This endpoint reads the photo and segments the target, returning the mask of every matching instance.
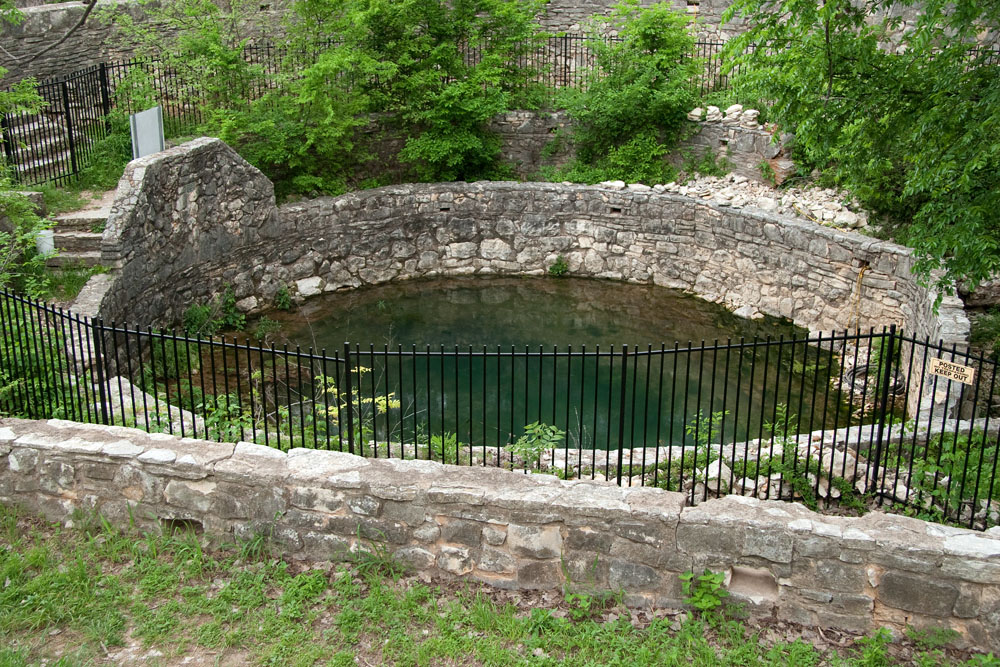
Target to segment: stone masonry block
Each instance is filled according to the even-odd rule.
[[[551,589],[561,587],[564,582],[563,574],[559,561],[520,561],[517,568],[517,579],[519,587],[531,589]]]
[[[209,513],[213,503],[213,493],[217,487],[217,483],[209,481],[180,481],[172,480],[165,487],[165,499],[168,504],[178,507],[195,511],[201,513]]]
[[[789,531],[780,528],[749,526],[745,530],[743,555],[750,556],[757,556],[776,563],[788,563],[792,561],[793,547],[793,538]]]
[[[646,591],[658,588],[663,575],[655,569],[651,567],[617,559],[612,559],[609,564],[608,581],[611,588],[617,590],[634,591],[641,590]]]
[[[734,526],[687,524],[682,522],[678,526],[676,532],[676,539],[677,547],[680,551],[691,554],[725,554],[732,555],[742,552],[744,539],[742,527]]]
[[[509,524],[507,534],[507,545],[517,555],[540,559],[555,558],[561,556],[563,540],[558,526],[538,526]]]
[[[577,551],[594,552],[608,554],[615,539],[613,534],[586,526],[569,528],[567,532],[566,548],[571,553]]]
[[[948,581],[941,581],[900,572],[886,572],[882,577],[877,590],[879,601],[888,606],[907,611],[941,617],[949,617],[959,596],[959,587]]]
[[[483,529],[482,525],[478,522],[459,519],[448,519],[442,516],[439,520],[440,528],[440,539],[445,542],[473,547],[479,547],[482,540]]]

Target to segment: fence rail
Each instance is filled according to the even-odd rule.
[[[118,106],[118,90],[130,73],[143,72],[164,108],[164,118],[168,133],[204,120],[200,106],[185,87],[178,73],[156,61],[133,59],[103,63],[37,84],[37,91],[47,104],[43,112],[36,114],[6,114],[0,117],[4,158],[16,181],[22,185],[68,181],[91,163],[94,143],[108,135],[107,115]],[[597,65],[590,38],[582,34],[553,35],[521,54],[516,64],[526,72],[526,79],[518,86],[543,85],[552,88],[583,88]],[[287,51],[270,44],[245,47],[244,57],[248,64],[259,67],[266,76],[246,87],[248,98],[260,97],[273,82],[273,75],[279,73],[288,55]],[[728,81],[719,70],[722,42],[697,42],[693,55],[708,64],[698,84],[702,93],[723,88]],[[467,65],[479,63],[481,49],[470,48],[465,51]],[[124,108],[131,114],[139,109]]]
[[[126,425],[213,440],[250,441],[285,450],[295,447],[331,449],[372,457],[417,458],[464,465],[488,465],[547,472],[567,478],[605,479],[626,486],[649,485],[684,492],[692,503],[729,492],[762,498],[799,500],[815,507],[890,504],[917,515],[983,529],[1000,523],[1000,485],[997,478],[996,362],[890,330],[692,345],[540,348],[344,345],[336,351],[278,347],[227,337],[203,339],[87,319],[24,297],[0,292],[0,412],[35,418],[59,417],[85,422]],[[962,384],[928,372],[933,357],[975,368],[975,384]],[[905,415],[907,396],[938,397],[966,418],[960,421],[941,409]]]

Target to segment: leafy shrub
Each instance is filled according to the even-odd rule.
[[[569,266],[564,258],[561,254],[549,268],[547,273],[554,277],[561,277],[566,275],[569,270]]]
[[[616,5],[611,16],[595,18],[595,33],[608,29],[616,30],[623,41],[611,43],[595,35],[590,44],[597,64],[584,92],[566,95],[566,107],[574,121],[574,139],[580,161],[588,165],[602,165],[609,177],[632,181],[670,182],[674,172],[662,161],[665,154],[677,143],[685,126],[686,114],[695,101],[694,77],[697,65],[690,57],[694,41],[687,30],[688,18],[664,2],[640,9],[635,1]]]
[[[978,48],[983,30],[997,29],[1000,16],[992,3],[968,3],[955,12],[938,3],[901,30],[896,11],[910,3],[899,0],[884,3],[832,0],[821,5],[790,0],[736,0],[724,14],[724,21],[741,14],[750,30],[727,42],[726,65],[738,69],[733,92],[745,104],[769,106],[769,118],[795,134],[795,157],[804,174],[818,168],[875,212],[882,231],[917,249],[919,271],[928,281],[948,290],[963,280],[973,286],[1000,269],[1000,218],[996,214],[1000,185],[1000,153],[993,129],[1000,123],[1000,77],[990,49]],[[889,33],[895,33],[893,50],[882,48]],[[947,273],[930,274],[943,264]]]
[[[725,579],[725,573],[715,573],[705,569],[702,575],[695,575],[693,571],[688,571],[678,576],[682,583],[682,590],[685,597],[684,602],[692,606],[699,611],[703,613],[713,612],[723,604],[722,600],[730,594],[723,587]]]
[[[278,288],[274,298],[274,306],[278,309],[287,311],[291,310],[292,304],[291,296],[287,286],[283,285]]]
[[[235,295],[231,287],[227,287],[221,297],[215,297],[210,304],[193,304],[186,309],[183,316],[183,323],[185,331],[190,335],[199,335],[210,336],[222,329],[241,330],[245,327],[245,315],[237,310]]]
[[[565,436],[565,432],[557,427],[539,422],[534,422],[525,426],[525,433],[514,442],[504,448],[513,455],[521,459],[525,467],[534,468],[538,466],[541,458],[548,450],[558,447]]]

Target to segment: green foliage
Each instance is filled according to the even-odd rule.
[[[237,442],[246,438],[246,433],[250,432],[253,424],[253,417],[248,410],[242,407],[239,397],[234,394],[228,394],[214,397],[208,396],[204,402],[200,403],[197,407],[198,412],[203,415],[210,439],[214,439],[223,442]]]
[[[700,612],[705,613],[713,612],[723,605],[723,599],[730,594],[724,589],[725,573],[714,573],[705,568],[703,574],[696,576],[693,571],[688,571],[678,576],[682,583],[682,591],[685,596],[684,603],[692,606]]]
[[[920,629],[909,626],[906,629],[906,635],[917,645],[919,649],[926,651],[942,648],[960,639],[962,635],[952,628],[938,627],[932,627]]]
[[[31,293],[38,293],[43,286],[37,283],[39,273],[43,270],[44,259],[38,256],[35,250],[35,239],[39,231],[47,228],[51,225],[39,217],[32,202],[16,190],[5,160],[6,153],[2,145],[4,136],[0,136],[0,288],[10,286]],[[10,113],[35,113],[44,108],[45,102],[36,92],[34,79],[28,77],[11,87],[0,90],[0,116]],[[0,28],[7,24],[18,25],[23,19],[23,14],[7,0],[0,0]],[[0,81],[7,72],[6,68],[0,67]]]
[[[524,427],[525,433],[514,442],[504,447],[506,451],[519,458],[527,468],[537,468],[541,458],[548,450],[558,447],[565,437],[566,432],[553,425],[546,424],[539,422],[533,422]]]
[[[221,298],[217,296],[208,304],[193,304],[186,309],[183,315],[184,330],[191,336],[212,336],[222,329],[233,330],[242,330],[246,325],[245,316],[237,309],[235,295],[231,287],[226,286]]]
[[[432,435],[429,439],[429,459],[449,464],[458,464],[460,455],[459,450],[460,446],[455,433],[446,433],[442,435]]]
[[[565,259],[562,255],[559,255],[554,263],[549,267],[548,272],[550,276],[557,277],[563,277],[568,273],[569,267]]]
[[[92,276],[107,273],[107,268],[99,265],[89,267],[81,265],[75,265],[71,264],[54,270],[47,270],[47,290],[43,298],[53,297],[59,301],[65,302],[73,300],[79,293]]]
[[[978,498],[990,498],[994,501],[1000,501],[1000,485],[994,485],[992,489],[987,488],[989,471],[995,470],[998,449],[995,439],[991,439],[979,429],[975,429],[970,433],[936,435],[929,440],[922,455],[910,458],[907,451],[890,452],[888,465],[911,469],[910,488],[918,493],[918,497],[928,505],[923,510],[929,520],[942,521],[946,516],[955,516],[963,502]]]
[[[0,337],[5,342],[0,347],[0,415],[37,419],[50,418],[69,418],[79,413],[80,397],[75,390],[80,380],[71,373],[72,365],[66,357],[63,332],[57,328],[45,326],[44,318],[33,317],[29,308],[21,309],[11,300],[4,300],[0,305]]]
[[[12,182],[0,168],[0,287],[9,287],[33,296],[42,296],[49,290],[48,277],[45,270],[45,258],[37,253],[35,242],[39,233],[51,226],[51,222],[39,217],[32,202],[24,195],[14,189]]]
[[[278,77],[276,89],[250,104],[219,111],[221,137],[232,145],[252,164],[260,169],[275,183],[277,197],[284,197],[293,193],[336,195],[344,192],[352,167],[365,157],[357,146],[356,133],[368,122],[364,115],[369,101],[363,90],[349,90],[344,82],[360,76],[359,56],[351,51],[338,49],[320,54],[314,63],[290,76]]]
[[[127,164],[132,158],[131,136],[129,126],[128,114],[120,110],[115,110],[106,118],[110,128],[108,135],[92,144],[88,165],[80,170],[76,180],[70,184],[73,189],[110,190],[116,188]]]
[[[684,156],[684,161],[681,169],[684,174],[690,177],[696,174],[704,176],[712,176],[721,177],[727,174],[731,171],[731,167],[726,157],[719,157],[714,151],[706,150],[700,153],[693,151],[681,151]]]
[[[986,348],[987,352],[994,361],[1000,361],[1000,307],[993,307],[985,313],[976,318],[972,322],[970,341]]]
[[[149,355],[149,362],[144,365],[144,377],[140,378],[141,386],[148,391],[152,391],[156,388],[153,383],[154,377],[157,383],[167,380],[188,377],[189,370],[193,372],[199,368],[201,360],[197,353],[197,347],[180,340],[176,340],[166,335],[157,335],[154,331],[154,337],[150,340]]]
[[[700,408],[697,413],[685,426],[685,432],[695,440],[695,444],[701,447],[709,445],[713,439],[713,435],[717,436],[720,434],[722,425],[725,419],[730,413],[728,410],[712,412],[710,416],[706,416]]]
[[[916,249],[923,278],[948,290],[963,280],[973,285],[1000,269],[1000,219],[994,214],[1000,204],[1000,146],[994,129],[1000,124],[1000,65],[990,62],[990,49],[975,49],[980,34],[1000,28],[1000,8],[994,3],[960,2],[951,9],[944,0],[930,0],[914,23],[903,26],[894,9],[909,6],[905,0],[889,2],[834,0],[820,4],[789,0],[737,0],[724,17],[744,16],[750,29],[727,43],[728,64],[739,67],[734,90],[744,104],[769,104],[769,118],[795,134],[796,159],[806,172],[817,167],[879,214],[883,229]],[[902,29],[894,50],[880,48],[895,29]],[[946,273],[932,276],[931,271],[942,264]]]
[[[798,415],[790,412],[787,404],[780,402],[775,405],[772,421],[765,421],[764,426],[764,431],[769,434],[770,439],[775,442],[782,445],[786,445],[791,443],[790,436],[798,432]]]
[[[55,215],[61,213],[78,210],[84,206],[85,202],[78,192],[49,184],[41,184],[43,185],[32,186],[29,190],[42,193],[46,210],[49,215]]]
[[[663,2],[641,9],[635,1],[617,5],[610,16],[595,18],[590,46],[595,55],[596,67],[587,82],[586,91],[565,95],[566,107],[574,121],[574,139],[580,164],[600,168],[606,177],[630,181],[667,182],[673,180],[673,170],[664,162],[664,156],[679,139],[685,124],[686,114],[695,101],[694,76],[698,65],[690,56],[694,42],[687,30],[688,18]],[[610,43],[596,35],[611,29],[617,31],[622,41]]]
[[[290,293],[286,285],[281,285],[276,292],[274,299],[274,305],[276,309],[288,311],[292,309],[292,301]]]
[[[101,19],[114,25],[117,39],[140,55],[155,58],[162,69],[170,71],[180,97],[171,102],[200,110],[214,125],[216,113],[243,107],[263,81],[263,67],[249,62],[242,53],[249,42],[247,35],[253,32],[264,33],[263,25],[255,26],[255,19],[263,19],[259,5],[249,0],[171,0],[165,3],[154,0],[140,0],[143,20],[135,22],[131,13],[111,5],[98,12]],[[136,81],[132,93],[144,88],[141,81]],[[161,30],[163,25],[177,28],[173,30]]]
[[[256,341],[261,342],[266,342],[271,340],[272,336],[281,330],[281,323],[266,317],[262,316],[253,327],[253,336]]]

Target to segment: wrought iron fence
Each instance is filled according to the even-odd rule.
[[[39,114],[6,114],[0,117],[4,158],[17,183],[28,185],[49,182],[61,183],[73,177],[90,163],[95,142],[107,136],[109,129],[107,118],[112,109],[119,108],[128,114],[139,110],[128,107],[131,97],[116,94],[131,76],[150,86],[164,109],[164,120],[166,133],[180,133],[204,121],[200,91],[190,89],[176,70],[152,60],[133,59],[103,63],[39,84],[37,90],[47,105]],[[514,84],[513,89],[523,89],[534,84],[551,88],[582,88],[597,68],[591,38],[583,35],[566,34],[550,36],[538,44],[520,51],[516,65],[524,74],[525,79]],[[248,100],[261,97],[275,82],[275,75],[288,65],[288,51],[270,44],[247,46],[243,53],[247,63],[259,69],[260,76],[237,87],[245,92]],[[722,42],[698,42],[693,56],[704,59],[708,65],[699,83],[702,93],[727,85],[718,68]],[[464,51],[468,65],[479,63],[481,49],[467,47]],[[300,64],[309,58],[294,59]]]
[[[917,515],[985,529],[1000,522],[995,361],[889,330],[707,344],[544,348],[344,345],[335,351],[277,347],[224,336],[205,339],[89,319],[16,295],[0,292],[0,411],[10,414],[122,425],[214,440],[249,441],[286,450],[295,447],[330,449],[372,457],[417,458],[463,465],[486,465],[682,491],[692,503],[726,493],[800,501],[815,507],[890,504]],[[975,370],[970,385],[932,373],[935,358]]]

